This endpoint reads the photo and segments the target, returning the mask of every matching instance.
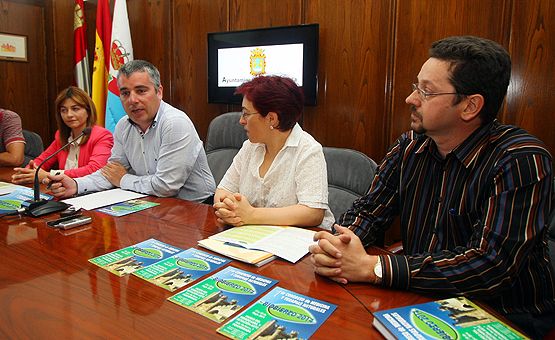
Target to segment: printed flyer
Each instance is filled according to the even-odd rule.
[[[34,199],[34,193],[33,189],[25,187],[18,187],[18,188],[7,194],[0,196],[0,214],[3,214],[13,212],[21,208],[21,204],[25,201]],[[40,193],[40,199],[51,200],[52,196]]]
[[[194,248],[191,248],[166,259],[134,272],[133,274],[160,287],[170,291],[175,291],[204,275],[214,271],[222,267],[231,261],[227,259],[198,250]]]
[[[336,308],[336,305],[319,300],[284,289],[280,287],[276,287],[250,307],[239,315],[218,329],[218,332],[232,339],[307,339],[323,324]]]
[[[133,199],[135,200],[130,200],[123,202],[118,203],[105,207],[97,209],[97,211],[105,213],[109,215],[118,217],[127,215],[136,212],[160,205],[160,203],[151,202],[138,199]]]
[[[182,249],[169,245],[154,239],[150,239],[139,243],[113,252],[90,259],[88,261],[121,277],[128,274],[174,255],[182,251]]]
[[[234,314],[240,309],[261,295],[277,283],[277,280],[268,278],[229,266],[214,274],[208,278],[192,286],[167,299],[182,306],[219,323],[227,319]]]
[[[469,340],[494,339],[503,339],[512,340],[528,338],[501,321],[480,307],[464,297],[455,297],[426,303],[396,308],[375,312],[373,324],[387,339],[465,339]]]

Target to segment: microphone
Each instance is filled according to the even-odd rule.
[[[27,214],[36,217],[50,213],[66,209],[69,205],[65,203],[51,200],[41,200],[40,195],[40,185],[38,175],[41,168],[45,162],[46,162],[70,145],[74,143],[84,136],[90,135],[92,128],[87,126],[78,136],[71,141],[67,143],[45,159],[39,164],[35,171],[34,184],[33,188],[34,192],[34,200],[27,200],[22,203],[22,207],[24,207]]]

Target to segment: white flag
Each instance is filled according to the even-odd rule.
[[[126,114],[119,98],[119,90],[117,86],[117,79],[118,71],[121,66],[129,61],[133,60],[133,51],[127,11],[126,0],[115,0],[114,9],[114,14],[112,24],[112,33],[110,47],[110,64],[108,88],[108,95],[106,109],[105,127],[109,130],[113,132],[116,124],[120,118]]]

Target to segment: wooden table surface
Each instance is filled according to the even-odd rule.
[[[3,217],[0,221],[0,337],[5,338],[165,338],[226,338],[215,332],[219,324],[165,300],[174,294],[134,276],[118,277],[88,262],[91,258],[153,238],[184,249],[197,246],[197,241],[224,230],[216,226],[212,206],[170,198],[148,197],[150,201],[160,202],[159,206],[121,217],[114,217],[93,211],[83,213],[93,218],[93,223],[63,233],[47,226],[45,221],[59,218],[58,214],[47,215],[42,218],[19,217]],[[313,339],[365,339],[381,337],[371,324],[373,311],[430,301],[430,298],[412,293],[379,288],[366,284],[340,285],[315,274],[307,256],[295,264],[277,259],[260,268],[234,261],[230,265],[255,273],[279,280],[278,286],[338,305],[331,317],[313,334]],[[10,181],[11,169],[0,169],[0,181]],[[380,252],[378,248],[370,252]]]

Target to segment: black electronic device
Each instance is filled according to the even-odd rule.
[[[287,26],[223,32],[208,33],[208,102],[213,103],[241,104],[241,96],[234,95],[237,86],[259,75],[277,75],[290,77],[303,89],[305,100],[305,105],[316,105],[317,101],[318,75],[318,58],[319,24],[314,24],[305,25]]]
[[[92,129],[93,128],[87,127],[82,131],[82,133],[49,156],[45,160],[40,163],[35,172],[34,183],[33,190],[34,188],[34,199],[25,201],[21,205],[25,209],[24,213],[30,216],[36,217],[59,211],[67,209],[69,205],[65,203],[52,200],[42,200],[40,197],[40,185],[38,177],[39,171],[43,164],[49,160],[71,144],[77,141],[82,137],[90,134]]]

